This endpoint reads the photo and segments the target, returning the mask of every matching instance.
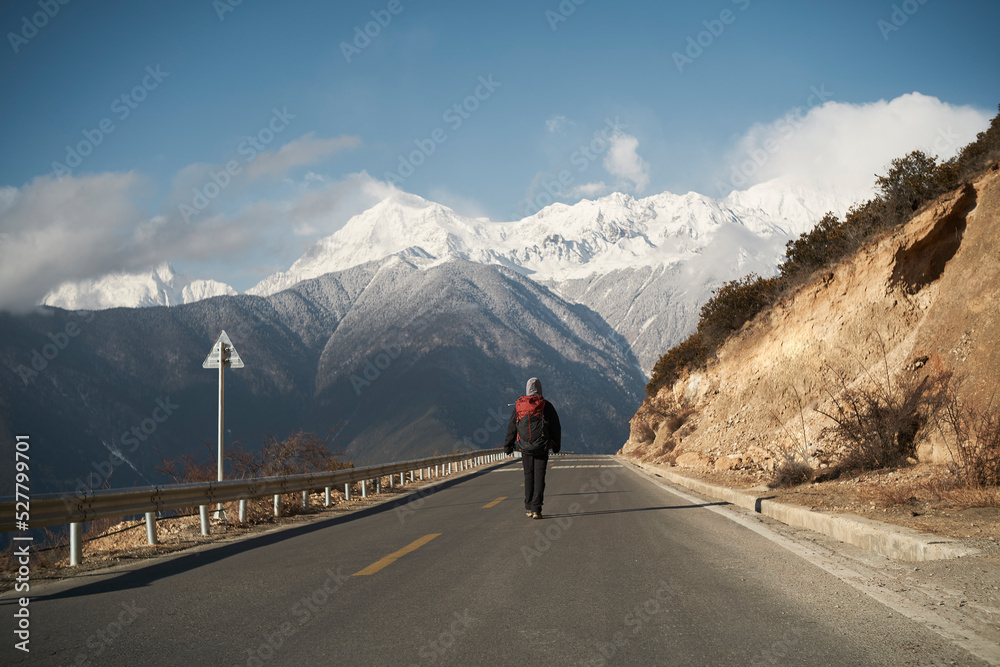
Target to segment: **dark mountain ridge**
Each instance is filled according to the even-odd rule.
[[[330,447],[363,464],[501,444],[510,407],[530,375],[538,375],[563,419],[566,449],[612,453],[628,438],[628,419],[640,403],[645,380],[627,344],[593,310],[567,302],[515,271],[458,260],[423,268],[396,256],[304,282],[269,297],[223,296],[187,305],[88,312],[49,309],[22,316],[0,314],[0,362],[6,370],[0,390],[0,434],[7,449],[16,435],[30,435],[35,491],[69,491],[81,486],[124,486],[169,481],[154,470],[161,460],[189,453],[210,462],[215,454],[218,374],[200,367],[219,331],[225,328],[247,367],[226,371],[226,442],[258,450],[267,434],[281,438],[300,428],[323,435],[339,427]]]

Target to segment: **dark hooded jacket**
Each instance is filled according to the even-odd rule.
[[[548,448],[554,453],[559,453],[561,446],[561,429],[559,420],[556,410],[546,399],[543,411],[543,417],[546,423],[550,444]],[[516,446],[517,440],[517,413],[516,408],[512,413],[509,423],[504,447],[507,454],[512,453]],[[536,378],[532,378],[527,381],[526,396],[542,396],[541,382]],[[535,455],[542,457],[547,455],[548,450]]]

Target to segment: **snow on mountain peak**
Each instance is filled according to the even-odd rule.
[[[466,217],[443,205],[397,190],[369,209],[351,218],[339,231],[316,242],[288,270],[271,275],[246,292],[267,296],[302,281],[399,254],[425,267],[454,258],[504,266],[552,283],[627,269],[669,266],[697,256],[730,257],[738,249],[760,252],[764,246],[773,247],[773,241],[791,238],[811,228],[828,209],[843,214],[852,201],[835,192],[818,192],[788,179],[766,182],[717,200],[692,191],[682,195],[665,192],[640,199],[618,192],[592,200],[584,199],[572,205],[555,203],[524,219],[508,222]],[[114,274],[97,279],[64,284],[46,296],[42,303],[61,307],[94,309],[127,306],[173,305],[236,292],[224,283],[178,276],[167,263],[140,274]]]
[[[620,192],[570,205],[555,203],[522,220],[502,223],[462,216],[448,207],[399,191],[347,222],[341,230],[319,241],[285,272],[270,276],[247,292],[262,295],[274,293],[301,281],[413,249],[422,255],[439,260],[455,257],[478,262],[505,265],[544,280],[560,281],[627,267],[669,265],[702,250],[728,228],[734,237],[791,238],[811,228],[828,209],[843,213],[850,202],[835,193],[819,193],[792,182],[768,182],[718,200],[693,192],[681,195],[667,192],[640,199]]]
[[[119,307],[170,306],[198,301],[216,296],[237,294],[236,290],[229,285],[212,280],[195,279],[176,273],[169,264],[163,263],[148,271],[134,274],[116,273],[99,278],[64,284],[51,292],[42,300],[42,304],[72,310],[96,310]]]

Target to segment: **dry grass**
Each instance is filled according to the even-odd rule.
[[[992,487],[969,487],[956,480],[933,480],[920,485],[919,489],[929,500],[945,502],[948,506],[960,509],[979,507],[1000,507],[1000,488]]]
[[[887,508],[923,504],[934,504],[953,509],[1000,507],[1000,489],[984,487],[968,487],[952,477],[939,476],[929,479],[900,483],[894,483],[883,478],[878,478],[859,488],[858,493],[859,499],[880,508]]]
[[[882,508],[913,504],[919,500],[918,493],[920,492],[918,485],[912,484],[893,485],[889,484],[868,485],[859,489],[859,496],[861,500]]]

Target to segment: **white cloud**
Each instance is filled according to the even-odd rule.
[[[617,133],[611,136],[609,149],[603,160],[603,166],[610,174],[617,177],[620,185],[630,181],[635,192],[640,193],[645,189],[649,182],[649,164],[637,154],[638,140],[635,136],[622,133]]]
[[[6,259],[0,264],[0,309],[22,310],[31,308],[51,289],[64,281],[92,277],[96,268],[102,274],[129,263],[133,235],[137,225],[144,218],[134,203],[146,186],[134,172],[59,178],[41,176],[20,188],[4,189],[5,206],[0,213],[0,251]]]
[[[313,165],[336,152],[360,146],[361,141],[356,137],[347,135],[326,139],[317,139],[314,132],[310,132],[281,146],[278,150],[252,153],[252,158],[236,150],[219,164],[193,163],[179,170],[173,179],[172,190],[169,196],[175,207],[184,204],[197,212],[189,213],[189,217],[211,216],[217,207],[232,199],[234,195],[255,181],[267,178],[279,180],[295,168]],[[223,183],[216,197],[209,198],[201,196],[210,190],[214,192],[219,183]],[[208,207],[198,208],[194,203],[206,201]]]
[[[358,147],[361,143],[359,138],[352,136],[343,136],[326,139],[317,139],[314,132],[310,132],[284,145],[277,152],[262,152],[247,166],[247,177],[251,180],[264,177],[282,177],[294,168],[313,165],[332,154],[341,150]]]
[[[990,114],[970,107],[950,105],[934,97],[912,93],[890,100],[864,104],[851,104],[832,101],[811,109],[798,108],[772,123],[755,125],[741,138],[728,156],[724,178],[726,189],[742,190],[752,185],[776,178],[792,179],[818,188],[853,194],[860,198],[870,196],[876,175],[885,173],[891,160],[918,149],[945,159],[953,156],[989,124]]]
[[[602,181],[587,183],[577,186],[571,191],[571,195],[575,197],[590,198],[596,198],[604,195],[610,193],[610,187]]]
[[[165,213],[149,216],[148,204],[152,190],[144,179],[132,172],[62,177],[41,176],[20,188],[0,187],[0,253],[11,260],[0,263],[0,310],[23,311],[32,309],[46,294],[64,283],[99,278],[111,273],[144,271],[165,261],[196,263],[223,261],[239,267],[263,247],[273,255],[284,249],[293,254],[302,252],[299,242],[289,241],[289,229],[303,236],[327,235],[340,228],[350,217],[377,203],[394,191],[393,186],[375,180],[363,172],[330,183],[312,174],[285,199],[257,201],[233,216],[205,213],[188,224],[168,201]]]
[[[571,121],[568,121],[567,117],[563,115],[555,115],[545,121],[546,129],[549,133],[555,133],[561,131],[567,124],[571,124]]]
[[[308,175],[305,180],[290,197],[282,201],[261,200],[249,207],[234,218],[230,223],[237,226],[248,225],[253,228],[270,227],[277,232],[290,226],[296,236],[316,238],[329,235],[338,230],[353,216],[367,209],[386,198],[396,190],[393,185],[373,179],[365,172],[359,172],[336,181],[328,181],[314,174]]]

